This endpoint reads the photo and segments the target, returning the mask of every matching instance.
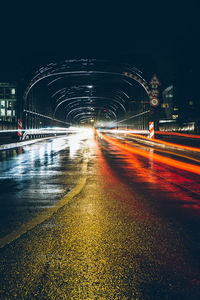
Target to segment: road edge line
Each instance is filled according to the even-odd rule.
[[[4,247],[12,242],[16,240],[24,234],[26,233],[38,225],[44,222],[48,219],[61,208],[67,204],[76,196],[81,192],[85,185],[86,181],[86,177],[81,177],[80,179],[74,188],[67,194],[60,199],[55,205],[50,208],[45,210],[37,216],[32,219],[26,223],[21,225],[19,228],[13,231],[2,238],[0,238],[0,249]],[[81,173],[83,173],[87,170],[88,160],[87,158],[87,160],[83,162],[82,171]]]

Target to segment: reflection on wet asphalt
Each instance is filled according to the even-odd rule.
[[[200,155],[189,154],[187,153],[174,151],[175,153],[166,149],[161,151],[152,147],[148,147],[132,141],[132,145],[138,149],[145,150],[148,154],[148,158],[138,155],[133,155],[133,154],[118,148],[112,145],[107,145],[103,149],[107,152],[106,156],[108,161],[112,159],[112,166],[120,175],[121,180],[126,182],[129,185],[133,186],[141,192],[149,195],[149,197],[155,204],[165,208],[165,214],[168,210],[169,215],[173,215],[174,210],[181,212],[181,216],[190,215],[195,219],[195,216],[200,217],[200,176],[197,174],[179,169],[166,164],[157,162],[154,158],[154,154],[158,153],[171,158],[171,157],[178,162],[180,161],[186,160],[195,166],[199,166],[200,160]]]
[[[0,237],[11,231],[18,226],[31,218],[40,211],[54,205],[61,197],[69,192],[76,184],[79,174],[82,156],[81,149],[81,144],[84,140],[80,141],[80,135],[78,138],[75,134],[64,138],[58,138],[20,148],[14,150],[2,151],[0,153]]]
[[[128,153],[113,146],[102,140],[90,138],[89,142],[83,144],[89,158],[87,171],[83,174],[87,180],[82,192],[50,218],[14,242],[0,250],[1,258],[0,264],[1,274],[1,299],[105,299],[166,300],[195,300],[200,299],[200,264],[199,255],[200,245],[199,226],[200,222],[199,207],[199,175],[190,173],[155,162],[150,154],[149,159]]]

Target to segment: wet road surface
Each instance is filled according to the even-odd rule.
[[[80,175],[79,173],[82,162],[82,152],[81,143],[85,142],[84,136],[81,140],[77,138],[78,134],[74,134],[64,138],[62,137],[19,148],[14,150],[0,151],[0,229],[0,238],[30,219],[39,212],[55,204],[61,197],[69,192],[75,185]]]
[[[18,299],[195,299],[200,299],[200,236],[199,232],[200,218],[200,198],[199,194],[200,178],[198,174],[173,167],[154,160],[154,154],[152,148],[135,144],[131,140],[132,146],[148,152],[149,158],[133,154],[101,139],[90,135],[76,150],[75,161],[71,161],[71,166],[67,169],[66,164],[69,159],[67,141],[63,147],[56,155],[58,162],[49,164],[49,171],[58,164],[58,176],[49,177],[43,184],[56,182],[61,189],[58,198],[62,196],[62,191],[66,195],[66,188],[78,186],[82,178],[86,178],[85,184],[70,200],[42,223],[29,230],[19,238],[0,249],[1,259],[0,265],[1,273],[1,299]],[[67,177],[71,176],[70,185],[63,185]],[[87,170],[80,167],[84,161],[87,165]],[[199,166],[198,161],[192,160],[192,164]],[[73,168],[73,164],[78,167],[79,173]],[[36,181],[37,190],[40,183]],[[54,193],[50,188],[50,194]],[[55,188],[54,198],[57,192]],[[7,167],[6,171],[12,170]],[[117,140],[124,143],[122,139]],[[194,158],[198,160],[198,155]],[[32,187],[30,182],[30,192]]]

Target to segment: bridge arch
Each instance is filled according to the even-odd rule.
[[[52,63],[39,69],[26,88],[24,95],[24,114],[27,124],[27,119],[33,118],[37,119],[39,115],[48,122],[44,123],[59,124],[62,126],[69,126],[73,124],[78,124],[76,116],[69,111],[75,109],[74,104],[78,108],[82,108],[83,115],[87,108],[94,114],[85,113],[85,120],[90,120],[90,115],[94,116],[97,123],[99,115],[103,120],[103,115],[98,112],[105,109],[105,120],[108,115],[108,110],[110,113],[109,117],[116,123],[125,124],[127,119],[128,126],[131,126],[130,122],[134,123],[132,116],[136,118],[141,113],[146,116],[145,124],[147,124],[148,116],[150,109],[150,104],[151,90],[147,82],[143,77],[142,72],[138,69],[127,64],[91,59],[82,59],[80,60],[67,60],[61,63]],[[69,115],[75,118],[68,118]]]

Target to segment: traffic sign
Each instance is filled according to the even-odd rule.
[[[150,104],[153,106],[158,106],[159,102],[160,101],[156,98],[152,98],[150,101]]]
[[[153,97],[158,97],[159,93],[159,90],[157,89],[152,89],[151,94]]]
[[[154,88],[157,88],[160,84],[160,82],[156,75],[157,74],[154,74],[150,82],[150,85],[155,86],[157,86]]]

